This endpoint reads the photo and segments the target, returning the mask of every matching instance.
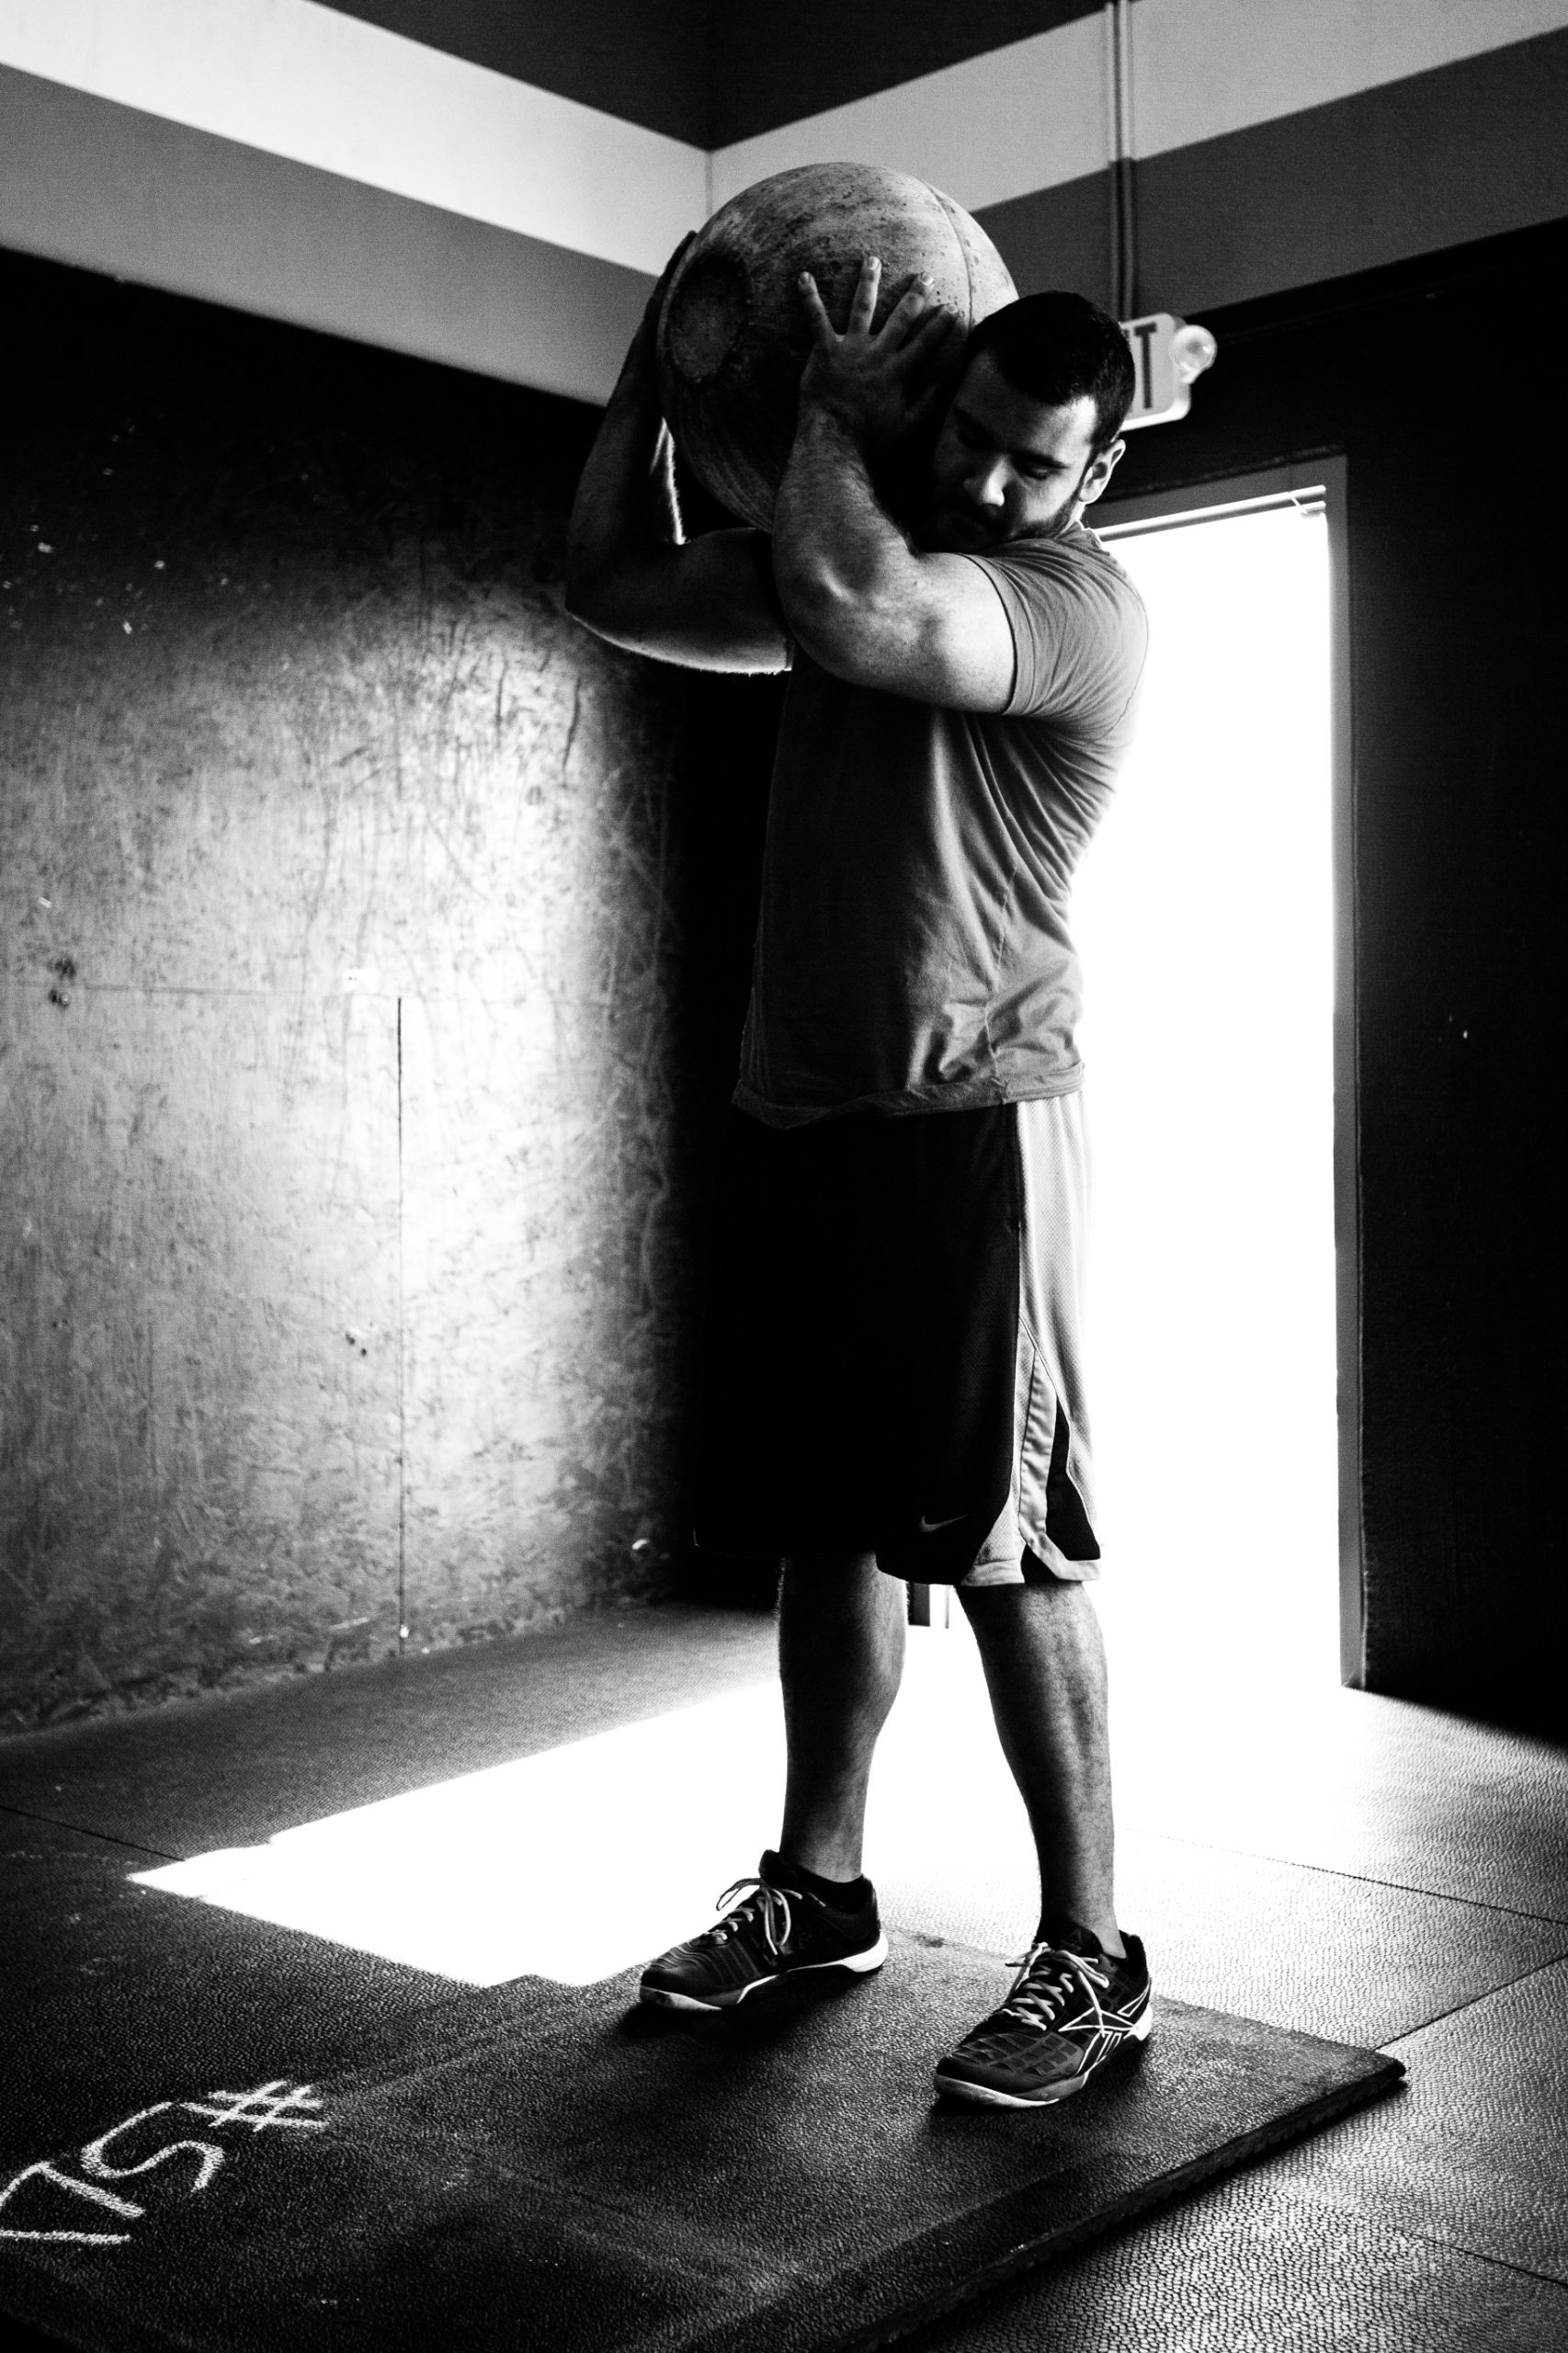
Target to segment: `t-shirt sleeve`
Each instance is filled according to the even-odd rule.
[[[1004,716],[1048,716],[1090,729],[1115,728],[1126,715],[1141,676],[1147,644],[1147,620],[1137,590],[1115,560],[1085,533],[1085,545],[1072,539],[1016,543],[995,555],[968,558],[986,574],[1002,603],[1016,649],[1013,689]]]

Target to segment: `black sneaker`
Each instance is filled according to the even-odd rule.
[[[979,2024],[936,2069],[936,2087],[949,2097],[980,2104],[1027,2106],[1049,2104],[1078,2092],[1118,2052],[1147,2040],[1152,2024],[1150,1979],[1143,1948],[1137,1937],[1125,1937],[1126,1959],[1112,1960],[1085,1931],[1083,1941],[1093,1949],[1083,1952],[1047,1943],[1035,1944],[1015,1965],[1019,1972],[1004,2005]]]
[[[888,1945],[881,1928],[874,1894],[856,1912],[843,1912],[787,1883],[788,1866],[770,1851],[763,1857],[759,1876],[738,1881],[717,1900],[720,1911],[736,1896],[743,1897],[713,1927],[661,1955],[643,1973],[639,1991],[643,2003],[679,2009],[718,2011],[734,2007],[758,1990],[811,1973],[841,1971],[860,1973],[877,1971],[887,1958]]]

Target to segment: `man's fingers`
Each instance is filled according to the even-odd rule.
[[[963,324],[955,312],[940,304],[933,303],[917,319],[912,328],[909,338],[911,343],[925,346],[936,346],[946,340],[955,330],[964,332]]]
[[[935,373],[946,381],[947,364],[952,356],[954,340],[962,341],[967,332],[962,322],[952,313],[937,307],[916,316],[900,340],[896,332],[891,339],[894,347],[888,352],[887,363],[906,388],[915,386]],[[887,328],[892,329],[894,323],[891,317]]]
[[[853,337],[881,347],[888,356],[897,355],[899,361],[928,357],[961,322],[935,298],[930,275],[922,273],[909,283],[874,336],[871,330],[881,289],[882,265],[880,256],[869,255],[863,258],[842,336],[834,328],[812,272],[801,271],[797,281],[816,342],[824,349]]]
[[[904,342],[903,357],[915,367],[926,367],[941,356],[953,337],[969,334],[956,311],[945,311],[937,305],[913,324]]]
[[[837,339],[813,275],[809,271],[801,271],[798,282],[799,288],[815,341],[824,349],[831,348]]]
[[[926,366],[945,349],[952,336],[967,335],[966,324],[936,295],[929,277],[923,277],[912,284],[886,320],[881,333],[892,350],[896,350],[901,365]]]
[[[859,275],[851,302],[846,334],[868,334],[875,313],[881,285],[881,263],[879,256],[868,255],[863,259]]]
[[[911,339],[922,324],[939,313],[933,310],[933,280],[924,274],[913,278],[885,319],[881,333],[894,347]]]

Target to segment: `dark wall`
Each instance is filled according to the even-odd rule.
[[[691,953],[676,878],[687,804],[669,785],[685,713],[673,676],[608,651],[565,619],[559,592],[565,516],[596,417],[588,409],[39,263],[0,262],[12,404],[0,506],[0,1550],[6,1593],[0,1705],[12,1721],[394,1646],[427,1647],[658,1588],[679,1545],[692,1047],[717,1015],[683,1011]]]
[[[709,0],[665,0],[654,10],[642,0],[597,0],[591,9],[560,0],[328,0],[340,11],[420,43],[698,145],[713,144],[710,137]]]
[[[1207,317],[1221,353],[1181,426],[1135,436],[1118,492],[1177,485],[1332,449],[1347,454],[1351,627],[1366,1685],[1524,1722],[1563,1722],[1557,1624],[1564,1551],[1560,1498],[1565,1347],[1559,1235],[1568,1176],[1562,1074],[1568,865],[1561,701],[1564,499],[1551,427],[1557,362],[1539,319],[1568,255],[1562,224]]]

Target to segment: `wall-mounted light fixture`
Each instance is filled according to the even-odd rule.
[[[1134,358],[1137,377],[1136,396],[1125,420],[1126,429],[1178,419],[1189,411],[1191,382],[1215,362],[1217,341],[1209,330],[1164,312],[1121,322]]]

